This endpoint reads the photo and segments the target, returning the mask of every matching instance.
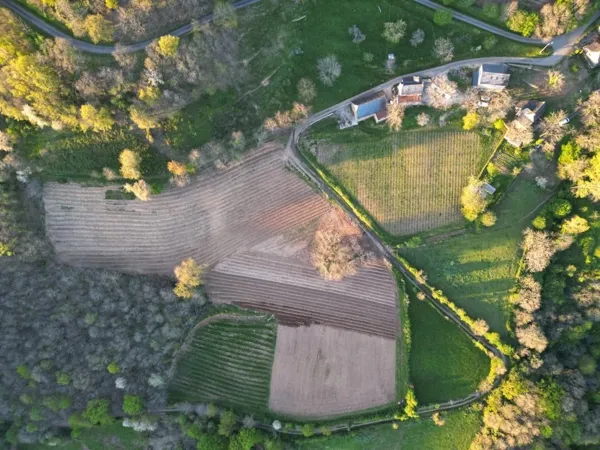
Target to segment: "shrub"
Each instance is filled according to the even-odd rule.
[[[413,47],[417,47],[419,45],[423,42],[424,42],[425,34],[423,30],[421,29],[417,29],[417,30],[413,32],[412,37],[411,35],[410,43]]]
[[[444,26],[449,25],[452,21],[452,17],[453,19],[452,12],[448,11],[437,10],[434,14],[434,15],[433,19],[435,24],[439,26]]]
[[[475,0],[458,0],[457,5],[460,7],[464,8],[468,8],[472,6],[475,2]]]
[[[428,114],[424,113],[420,113],[417,117],[417,124],[422,127],[427,126],[430,122],[430,117]]]
[[[496,214],[490,211],[486,211],[481,217],[481,224],[486,227],[491,227],[496,224],[497,219]]]
[[[315,428],[313,424],[304,424],[301,429],[301,431],[304,437],[310,437],[314,435],[314,430]]]
[[[384,30],[382,36],[389,42],[394,44],[398,43],[405,35],[407,26],[406,22],[400,19],[395,22],[388,22],[384,23]]]
[[[572,205],[568,200],[564,199],[558,199],[553,201],[550,207],[552,212],[555,217],[560,218],[566,217],[570,213],[572,209]]]
[[[356,44],[360,44],[362,42],[366,39],[366,36],[361,31],[358,27],[357,25],[352,25],[348,30],[349,35],[352,37],[352,42]]]
[[[374,60],[374,56],[373,54],[369,52],[365,52],[364,54],[363,52],[363,60],[368,63],[370,63]]]
[[[157,42],[157,49],[159,54],[166,57],[173,57],[177,55],[180,39],[180,38],[175,36],[169,35],[164,35],[159,38]]]
[[[435,412],[432,416],[432,421],[433,419],[434,424],[441,427],[441,426],[445,425],[445,420],[441,415],[439,412]]]
[[[488,35],[484,40],[482,44],[483,48],[487,50],[489,50],[496,46],[498,42],[498,39],[494,36],[492,35]]]
[[[207,412],[206,414],[208,418],[212,418],[216,417],[219,412],[219,408],[214,404],[213,403],[209,403],[207,407]]]
[[[329,436],[332,434],[332,430],[326,426],[320,426],[319,428],[322,435],[325,436]]]
[[[26,380],[32,379],[31,378],[31,371],[24,365],[19,365],[18,367],[17,365],[16,371],[20,377]]]
[[[594,375],[596,372],[596,366],[597,364],[595,359],[591,356],[586,354],[582,356],[579,360],[578,366],[581,373],[587,376]]]
[[[518,10],[508,19],[507,23],[507,27],[511,30],[520,33],[524,36],[530,36],[534,31],[540,19],[539,14],[532,12],[527,12],[522,10]]]
[[[315,99],[316,95],[316,87],[313,81],[308,78],[303,78],[298,81],[297,88],[299,98],[303,103],[309,104]]]
[[[143,400],[139,396],[129,395],[125,395],[123,402],[123,411],[130,416],[134,416],[139,414],[143,411],[144,407]]]
[[[187,171],[186,165],[182,163],[177,161],[169,161],[167,164],[167,170],[172,174],[176,176],[182,176],[186,175]]]
[[[201,277],[203,269],[199,266],[196,263],[191,257],[182,261],[179,265],[175,267],[174,272],[177,282],[174,292],[178,297],[185,298],[191,298],[195,288],[201,285]]]
[[[546,217],[542,215],[538,215],[532,222],[532,226],[537,229],[542,230],[546,228],[547,224]]]

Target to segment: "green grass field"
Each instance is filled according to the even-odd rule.
[[[366,449],[389,450],[468,450],[471,442],[481,426],[480,414],[470,410],[463,410],[448,413],[444,415],[447,424],[441,427],[435,425],[430,418],[401,422],[399,430],[394,430],[390,424],[371,427],[348,434],[335,435],[325,438],[319,438],[309,439],[298,442],[296,448],[300,450],[362,450]]]
[[[41,179],[48,180],[90,181],[96,180],[102,181],[101,175],[103,167],[109,167],[119,176],[119,155],[122,150],[129,149],[139,152],[142,156],[141,171],[144,178],[148,181],[167,178],[168,174],[166,167],[167,160],[161,155],[149,148],[142,138],[124,129],[118,129],[105,133],[89,133],[47,130],[27,134],[16,149],[41,170]]]
[[[451,300],[464,309],[472,318],[482,318],[487,321],[493,331],[497,331],[504,337],[508,336],[506,323],[509,317],[509,310],[506,300],[507,292],[514,286],[516,273],[520,256],[519,247],[523,231],[529,224],[533,217],[531,213],[549,194],[521,175],[509,188],[505,196],[494,209],[499,219],[494,227],[451,237],[415,248],[402,248],[398,250],[411,264],[427,273],[429,283],[444,292]]]
[[[255,412],[267,410],[269,391],[276,336],[276,324],[274,320],[258,316],[255,320],[221,320],[205,325],[197,330],[187,351],[180,357],[175,376],[170,386],[169,402],[189,402],[193,403],[212,402],[246,411]]]
[[[418,300],[412,291],[410,297],[409,315],[411,324],[412,340],[410,359],[410,376],[419,404],[424,405],[440,403],[465,397],[476,391],[479,384],[489,373],[490,360],[485,353],[475,347],[473,341],[452,322],[437,312],[429,302]]]
[[[449,37],[455,45],[454,60],[495,55],[533,56],[539,51],[538,47],[519,44],[499,37],[493,49],[474,51],[491,34],[456,21],[444,29],[433,24],[433,11],[410,0],[394,0],[380,4],[358,0],[344,0],[340,2],[262,2],[240,12],[239,33],[244,36],[242,52],[248,63],[250,77],[239,92],[229,91],[203,97],[166,122],[166,139],[178,150],[186,152],[214,138],[223,138],[236,130],[241,130],[248,136],[269,117],[279,111],[288,110],[298,98],[296,87],[300,78],[307,77],[316,82],[317,96],[311,107],[317,111],[350,97],[403,73],[407,73],[441,64],[432,54],[435,38]],[[329,54],[335,54],[342,65],[341,75],[332,87],[326,86],[317,80],[316,60]],[[389,44],[382,36],[384,22],[402,19],[408,24],[406,34],[398,44]],[[356,24],[366,36],[366,41],[354,45],[347,29]],[[421,28],[425,33],[425,41],[416,48],[408,44],[412,33]],[[384,66],[388,53],[396,53],[397,67],[393,74],[386,71]],[[372,62],[364,61],[364,53],[372,54]],[[261,81],[269,77],[268,82],[261,86]],[[249,95],[244,94],[259,87]]]
[[[426,131],[418,130],[372,136],[352,130],[339,131],[328,138],[318,141],[317,159],[337,180],[377,221],[389,233],[395,235],[408,235],[464,221],[460,212],[460,194],[470,175],[476,175],[489,156],[492,150],[477,133],[451,129],[434,129]]]
[[[82,429],[80,436],[71,440],[68,443],[51,446],[39,444],[31,445],[20,445],[18,448],[22,450],[47,450],[51,449],[64,450],[104,450],[108,449],[121,450],[142,450],[147,448],[147,438],[143,433],[139,433],[130,428],[123,427],[120,422],[111,425]]]

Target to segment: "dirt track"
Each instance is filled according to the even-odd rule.
[[[308,327],[290,327],[278,326],[275,356],[271,381],[269,405],[273,411],[298,417],[309,417],[313,418],[336,415],[383,405],[394,402],[396,394],[395,383],[396,341],[335,328],[316,325]]]
[[[201,177],[186,188],[170,191],[152,198],[146,202],[126,200],[105,200],[105,193],[108,187],[85,187],[74,184],[48,183],[45,187],[46,231],[60,261],[66,264],[108,268],[130,272],[171,274],[175,265],[185,258],[192,257],[199,263],[211,265],[236,252],[272,238],[291,228],[311,222],[328,210],[330,205],[297,176],[284,168],[283,153],[280,148],[270,146],[245,158],[244,163],[228,170]]]

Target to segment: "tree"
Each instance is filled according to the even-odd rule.
[[[427,91],[427,98],[430,105],[435,108],[442,109],[446,109],[450,107],[453,102],[454,97],[458,90],[458,86],[456,82],[449,80],[446,74],[443,74],[434,76]]]
[[[191,257],[182,261],[179,265],[175,267],[174,272],[177,282],[174,292],[178,297],[185,298],[192,298],[194,291],[194,289],[202,284],[201,277],[203,270]]]
[[[586,167],[583,173],[583,177],[578,180],[575,187],[575,196],[580,198],[589,197],[592,201],[596,202],[600,201],[600,153],[598,153],[587,161]]]
[[[588,221],[584,218],[576,215],[571,218],[564,221],[561,226],[561,234],[576,235],[589,231],[590,227]]]
[[[184,176],[187,174],[187,170],[186,166],[182,163],[177,161],[169,161],[167,164],[167,168],[169,172],[175,176]]]
[[[535,231],[529,228],[524,231],[524,239],[522,243],[522,247],[524,251],[524,260],[528,268],[532,272],[541,272],[548,266],[552,257],[557,250],[556,246],[546,231]]]
[[[384,30],[382,35],[389,43],[395,44],[399,42],[404,36],[406,32],[407,25],[405,21],[400,19],[395,22],[388,22],[384,23]]]
[[[482,336],[486,334],[489,330],[489,327],[486,321],[482,319],[477,319],[471,326],[471,328],[474,334],[478,336]]]
[[[499,17],[500,11],[499,5],[490,1],[486,1],[483,6],[482,11],[483,15],[491,19],[496,19]]]
[[[564,87],[565,83],[565,77],[560,71],[556,70],[549,70],[547,74],[547,82],[551,92],[557,92],[561,91]]]
[[[417,117],[417,124],[422,127],[426,126],[428,125],[430,121],[430,117],[428,114],[424,113],[420,113]]]
[[[82,417],[88,421],[92,425],[107,425],[112,423],[113,419],[109,412],[110,406],[109,400],[97,399],[88,402],[86,410],[82,413]]]
[[[597,363],[595,359],[591,356],[586,354],[579,359],[578,366],[581,373],[588,376],[596,374],[596,369]]]
[[[218,435],[229,437],[233,432],[237,424],[237,417],[235,413],[231,410],[227,410],[221,414],[219,423],[218,428]]]
[[[307,438],[313,436],[315,427],[313,424],[304,424],[301,428],[301,429],[303,436]]]
[[[335,55],[331,54],[319,59],[317,62],[317,70],[319,74],[319,78],[323,84],[329,86],[333,86],[334,83],[341,74],[341,65]]]
[[[105,0],[105,6],[109,9],[114,10],[118,8],[118,0]]]
[[[141,158],[139,154],[129,149],[126,149],[121,152],[119,156],[119,160],[121,165],[120,170],[121,175],[125,178],[135,180],[140,179],[142,175],[140,171]]]
[[[517,338],[520,343],[524,346],[540,353],[544,351],[548,345],[548,341],[546,337],[541,330],[537,324],[533,323],[526,326],[528,327],[517,328],[516,333]]]
[[[360,44],[362,42],[366,39],[366,37],[360,30],[357,25],[352,25],[348,30],[349,35],[352,37],[352,42],[356,44]]]
[[[434,23],[439,26],[444,26],[449,25],[452,21],[453,17],[452,12],[448,11],[440,10],[436,10],[434,14],[433,19]]]
[[[177,55],[178,50],[179,46],[180,38],[175,36],[169,35],[164,35],[159,38],[157,42],[157,47],[158,53],[165,57],[171,58]]]
[[[149,130],[158,127],[158,122],[157,118],[153,116],[145,110],[141,108],[137,107],[131,107],[130,110],[130,118],[140,129],[148,131]]]
[[[507,20],[507,27],[511,30],[520,33],[524,36],[528,37],[535,31],[536,27],[539,22],[540,18],[538,14],[534,12],[527,12],[523,10],[518,10]]]
[[[313,81],[308,78],[301,78],[298,83],[297,88],[299,98],[303,103],[310,104],[315,99],[316,95],[316,87]]]
[[[387,106],[387,110],[388,114],[387,121],[389,128],[393,131],[399,131],[402,127],[403,122],[405,113],[405,108],[403,104],[397,103],[392,103]]]
[[[434,43],[434,53],[436,57],[442,62],[448,62],[452,60],[454,56],[454,47],[450,39],[444,38],[437,38]]]
[[[470,111],[463,118],[463,129],[467,130],[471,130],[477,126],[479,122],[479,116],[476,112]]]
[[[12,146],[12,138],[5,132],[0,130],[0,151],[4,151],[7,152],[12,151],[13,147]]]
[[[132,184],[126,183],[122,188],[127,192],[134,194],[136,198],[143,201],[148,201],[152,193],[149,185],[143,180],[139,180]]]
[[[545,152],[550,152],[554,150],[554,146],[564,137],[568,130],[567,126],[561,124],[567,117],[567,113],[563,110],[559,110],[551,113],[541,120],[539,125],[540,131],[540,137],[543,138],[546,144],[543,148]]]
[[[580,110],[583,123],[588,127],[596,127],[600,125],[600,91],[596,90],[588,98],[582,105]]]
[[[213,12],[213,22],[217,25],[224,28],[236,28],[238,25],[237,13],[233,5],[224,1],[220,1],[215,4]]]
[[[138,396],[132,395],[125,395],[123,402],[123,410],[127,415],[133,416],[141,414],[144,408],[144,403],[142,399]]]
[[[104,18],[104,16],[100,14],[96,14],[92,15],[88,15],[85,20],[84,25],[86,31],[93,43],[105,42],[109,42],[113,40],[114,27],[110,21]]]
[[[88,104],[80,106],[80,115],[81,121],[80,125],[83,131],[87,131],[89,129],[96,131],[107,131],[111,129],[114,123],[114,120],[108,110],[104,107],[98,108]]]
[[[432,420],[434,423],[436,425],[440,427],[445,425],[445,420],[441,415],[439,412],[435,412],[432,416]]]
[[[510,143],[518,147],[532,143],[534,139],[533,126],[529,123],[524,123],[518,120],[514,120],[507,125],[507,131],[505,137]]]
[[[474,177],[471,177],[467,186],[463,189],[461,197],[461,211],[466,220],[471,221],[475,221],[480,214],[484,211],[488,204],[485,191],[483,189],[483,181],[479,180]]]
[[[315,235],[314,243],[311,253],[311,260],[313,265],[319,272],[323,278],[330,280],[340,280],[345,277],[353,275],[356,271],[357,265],[354,252],[350,245],[343,241],[340,233],[332,230],[318,230]]]
[[[550,209],[555,218],[561,218],[565,217],[570,214],[572,210],[572,206],[570,202],[565,199],[560,198],[553,201],[550,205]]]
[[[412,35],[410,40],[410,44],[414,47],[416,47],[419,45],[424,42],[425,34],[423,30],[419,28],[419,29],[415,30]]]
[[[117,363],[113,361],[107,365],[107,371],[112,374],[116,374],[120,372],[120,369]]]
[[[491,227],[496,224],[497,219],[496,214],[491,211],[487,211],[482,214],[481,219],[481,224],[486,227]]]

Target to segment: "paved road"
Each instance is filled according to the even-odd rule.
[[[25,20],[48,35],[54,37],[62,38],[68,41],[77,49],[85,52],[97,54],[112,54],[115,50],[115,46],[95,44],[74,38],[50,24],[13,0],[0,0],[0,6],[6,7]],[[143,50],[154,41],[151,39],[129,45],[124,45],[120,46],[121,50],[126,53],[130,53]],[[193,32],[193,24],[189,23],[174,30],[167,34],[175,36],[182,36]],[[240,9],[259,2],[261,0],[241,0],[233,4],[236,9]],[[209,14],[197,20],[196,23],[201,24],[205,24],[213,21],[213,15]]]

